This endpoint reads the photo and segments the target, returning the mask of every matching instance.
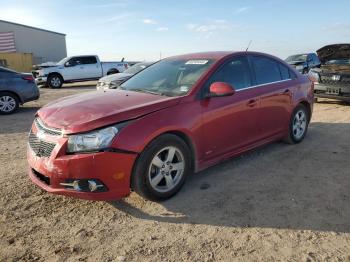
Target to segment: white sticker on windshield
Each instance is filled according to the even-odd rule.
[[[204,65],[208,63],[208,60],[190,60],[185,63],[187,65]]]

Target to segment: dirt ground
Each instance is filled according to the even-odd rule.
[[[80,87],[74,86],[58,90],[42,89],[41,100],[26,104],[14,115],[0,117],[0,261],[222,261],[350,261],[350,105],[325,100],[316,104],[308,135],[302,144],[292,146],[281,143],[274,143],[196,174],[189,178],[181,192],[170,200],[160,203],[146,201],[134,193],[126,199],[112,202],[94,202],[53,195],[43,191],[31,182],[26,173],[26,138],[35,113],[41,106],[57,98],[94,89],[88,86]]]

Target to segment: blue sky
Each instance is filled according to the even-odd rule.
[[[215,50],[243,50],[252,39],[251,50],[266,52],[284,58],[290,54],[313,51],[327,44],[350,42],[350,0],[321,0],[315,1],[289,0],[244,0],[238,1],[230,0],[171,0],[104,0],[75,0],[37,1],[0,0],[1,11],[0,19],[21,23],[60,32],[67,34],[67,49],[69,55],[88,54],[98,54],[105,60],[118,60],[124,57],[128,60],[157,60],[161,53],[163,57],[184,53]]]

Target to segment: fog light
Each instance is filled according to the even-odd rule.
[[[107,187],[100,181],[97,179],[80,179],[72,180],[74,179],[69,179],[64,182],[59,184],[63,186],[67,189],[69,189],[81,192],[104,192],[108,191]]]

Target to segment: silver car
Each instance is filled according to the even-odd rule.
[[[118,73],[109,75],[101,78],[98,82],[96,86],[97,90],[109,89],[115,89],[121,84],[130,78],[137,73],[141,71],[152,64],[154,63],[152,62],[141,62],[143,63],[138,63],[132,66],[126,70],[122,73]]]
[[[0,114],[10,114],[14,112],[18,109],[19,105],[31,101],[36,100],[40,97],[40,93],[38,88],[35,83],[34,77],[30,74],[13,71],[6,68],[0,67]]]

